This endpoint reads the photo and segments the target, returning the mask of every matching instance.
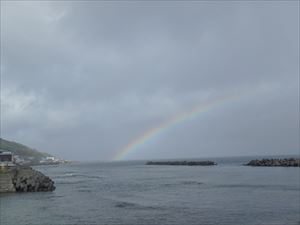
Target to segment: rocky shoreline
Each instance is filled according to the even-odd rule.
[[[259,167],[257,166],[268,167],[300,167],[300,159],[294,158],[288,158],[284,159],[265,159],[257,160],[259,159],[253,160],[244,165],[249,166],[254,166]]]
[[[216,165],[218,164],[212,161],[149,161],[145,163],[147,164],[145,165],[164,165],[181,166],[211,166]]]
[[[0,171],[0,192],[27,192],[54,191],[55,189],[54,182],[47,176],[40,172],[35,170],[28,166],[16,166],[8,168],[2,168]]]

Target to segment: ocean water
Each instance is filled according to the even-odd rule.
[[[212,160],[219,162],[219,166],[203,167],[175,166],[152,166],[144,165],[145,161],[102,163],[76,163],[57,166],[41,166],[36,168],[52,178],[57,188],[54,192],[36,193],[24,193],[4,194],[0,195],[0,225],[153,225],[157,224],[162,225],[248,225],[300,225],[300,168],[272,168],[248,167],[240,165],[251,159],[243,158],[221,158]]]

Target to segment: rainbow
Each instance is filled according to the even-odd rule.
[[[135,138],[130,142],[118,151],[116,155],[113,158],[113,160],[121,160],[125,158],[129,153],[132,153],[139,149],[143,145],[144,145],[161,134],[167,131],[184,122],[192,120],[196,118],[201,114],[222,105],[227,102],[231,102],[232,100],[241,98],[242,94],[238,95],[228,96],[223,96],[217,99],[212,100],[203,104],[197,106],[188,111],[177,114],[156,126],[148,130]]]

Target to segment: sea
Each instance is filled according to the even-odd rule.
[[[55,192],[22,193],[0,194],[0,225],[7,225],[300,225],[300,168],[268,167],[250,167],[242,165],[254,157],[233,157],[231,158],[210,158],[218,163],[218,166],[167,166],[145,165],[145,161],[95,162],[82,162],[49,166],[40,166],[34,167],[53,179],[56,187]]]

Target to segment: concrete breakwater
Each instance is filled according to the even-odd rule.
[[[300,167],[300,159],[294,158],[288,158],[286,159],[265,159],[257,160],[259,159],[253,160],[252,160],[245,165],[249,166],[257,166],[274,167]]]
[[[165,165],[182,166],[209,166],[218,165],[215,162],[211,161],[149,161],[145,163],[147,164],[145,165]]]
[[[26,166],[27,167],[21,166],[17,166],[13,167],[3,168],[0,171],[0,192],[27,192],[50,191],[54,191],[55,189],[54,183],[51,179],[40,172],[35,170],[30,167]]]

